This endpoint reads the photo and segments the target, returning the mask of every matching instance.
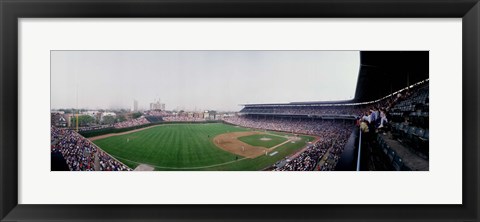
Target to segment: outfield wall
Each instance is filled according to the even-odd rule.
[[[152,123],[139,126],[130,127],[126,128],[109,128],[94,130],[89,131],[79,132],[79,134],[87,138],[92,137],[104,135],[106,134],[117,133],[125,132],[137,129],[139,129],[147,127],[156,125],[169,124],[176,124],[180,123],[184,124],[193,123],[197,124],[208,123],[223,123],[223,121],[217,120],[211,120],[207,121],[180,121],[162,122]]]

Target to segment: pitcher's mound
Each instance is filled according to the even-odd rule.
[[[273,139],[269,138],[264,137],[259,139],[262,141],[269,141]]]
[[[154,167],[144,164],[141,164],[134,169],[136,171],[153,171],[154,169]]]

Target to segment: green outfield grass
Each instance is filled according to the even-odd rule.
[[[239,137],[238,139],[243,142],[249,144],[253,146],[259,146],[267,148],[270,148],[287,141],[287,138],[282,136],[275,135],[261,134],[256,134],[258,135],[254,135]],[[270,140],[262,140],[262,138],[266,138]]]
[[[110,137],[94,141],[99,147],[130,167],[134,168],[140,164],[147,164],[155,167],[156,170],[260,170],[273,164],[284,157],[305,146],[307,141],[313,141],[314,138],[309,136],[301,136],[301,140],[294,143],[287,143],[275,149],[278,153],[273,156],[261,156],[254,159],[250,159],[244,158],[223,150],[214,145],[212,139],[217,135],[230,132],[250,131],[250,129],[219,123],[200,124],[170,124],[160,125],[140,131],[128,134]],[[275,136],[270,136],[280,144],[283,138]],[[270,135],[263,135],[264,138]]]

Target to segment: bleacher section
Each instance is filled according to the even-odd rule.
[[[160,116],[145,116],[146,119],[151,123],[156,123],[163,122],[163,118]]]
[[[394,106],[389,113],[393,122],[403,122],[405,117],[411,117],[412,120],[414,120],[414,124],[422,125],[423,129],[428,127],[429,105],[428,85],[415,91],[411,96],[411,97],[405,100],[401,101]]]
[[[51,155],[54,156],[57,163],[51,163],[58,165],[52,169],[59,170],[66,170],[65,165],[72,171],[127,171],[132,170],[127,166],[102,150],[90,141],[75,131],[65,128],[58,128],[51,126]]]
[[[395,105],[390,113],[392,117],[391,130],[392,139],[396,139],[404,145],[413,149],[413,150],[422,154],[428,158],[429,148],[428,144],[429,136],[429,97],[428,92],[429,88],[428,85],[417,90],[408,98]]]
[[[372,153],[374,153],[376,159],[382,159],[381,164],[377,161],[376,165],[387,166],[386,169],[397,170],[429,170],[429,93],[429,89],[428,84],[413,89],[411,93],[406,92],[398,102],[392,107],[388,113],[390,118],[390,129],[376,135]],[[381,152],[382,155],[375,155]],[[374,150],[381,150],[377,152]]]
[[[377,137],[377,143],[379,147],[387,158],[386,157],[387,165],[391,166],[393,170],[402,171],[406,171],[413,170],[417,171],[422,170],[420,171],[428,170],[429,168],[428,160],[425,159],[416,154],[413,150],[407,148],[403,144],[396,140],[391,139],[388,135],[379,134]]]

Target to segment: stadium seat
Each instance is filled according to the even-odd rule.
[[[400,137],[401,135],[401,133],[405,127],[405,124],[403,123],[398,124],[395,128],[395,129],[392,133],[392,135],[393,139],[396,139]]]
[[[390,149],[391,148],[387,145],[389,144],[384,143],[382,146],[382,149],[386,156],[387,154],[388,156],[388,153]]]
[[[426,129],[423,136],[418,138],[420,139],[418,140],[419,144],[419,148],[420,152],[421,152],[427,155],[428,157],[429,151],[429,131],[430,130]]]
[[[396,155],[396,152],[394,150],[390,149],[389,148],[388,156],[391,162],[393,161]]]
[[[406,144],[411,145],[415,144],[414,143],[415,138],[416,136],[415,134],[417,130],[417,127],[413,126],[411,128],[410,126],[407,132],[407,134],[406,134],[404,139]]]
[[[395,157],[392,164],[395,170],[399,171],[403,169],[402,168],[404,164],[402,158],[398,157],[400,156],[395,156]]]
[[[424,136],[425,132],[425,129],[419,127],[419,129],[418,127],[414,134],[415,136],[412,141],[413,143],[412,145],[416,148],[418,148],[419,144],[419,142],[420,138]]]
[[[404,142],[406,137],[407,137],[408,133],[412,127],[410,126],[405,126],[400,132],[400,134],[399,139],[403,142]]]

